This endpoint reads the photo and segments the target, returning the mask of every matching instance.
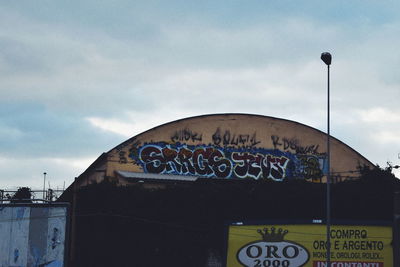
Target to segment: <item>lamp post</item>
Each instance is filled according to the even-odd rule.
[[[45,187],[46,177],[47,173],[45,171],[43,174],[44,178],[43,191],[43,201],[45,198]]]
[[[326,52],[321,53],[321,59],[327,66],[327,177],[326,186],[327,190],[326,195],[326,229],[327,249],[327,253],[326,257],[327,267],[331,267],[331,244],[330,239],[331,217],[331,197],[330,186],[331,182],[330,171],[330,67],[332,59],[331,53]]]

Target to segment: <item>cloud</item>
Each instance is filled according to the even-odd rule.
[[[68,187],[78,175],[84,171],[97,157],[96,155],[89,157],[72,157],[68,158],[46,157],[20,157],[16,158],[8,157],[0,157],[0,166],[1,170],[0,184],[2,189],[14,190],[20,187],[28,186],[36,190],[43,190],[43,173],[47,172],[46,187],[47,189],[49,184],[54,189],[63,189],[64,183],[65,181],[65,187]]]
[[[101,129],[105,131],[113,132],[113,133],[127,137],[128,137],[132,136],[133,128],[134,130],[134,125],[132,124],[126,123],[113,119],[106,119],[94,117],[88,117],[90,118],[86,118],[92,125]]]
[[[28,176],[29,167],[34,173],[43,173],[33,163],[35,158],[44,163],[50,158],[59,158],[50,162],[55,168],[50,172],[64,174],[62,166],[75,159],[90,158],[110,149],[130,137],[163,123],[190,116],[213,113],[239,112],[260,114],[295,120],[323,130],[326,126],[326,68],[318,57],[322,51],[330,51],[333,55],[331,74],[331,103],[333,134],[375,162],[393,161],[399,150],[397,137],[399,116],[398,105],[400,80],[397,71],[400,60],[397,45],[400,40],[399,16],[395,11],[399,4],[366,1],[325,3],[310,0],[298,5],[289,1],[270,2],[249,2],[234,1],[229,5],[223,2],[207,1],[157,1],[77,2],[45,0],[40,6],[30,1],[9,1],[0,7],[0,80],[0,155],[3,161],[3,172],[9,177],[22,177],[9,170],[20,162],[28,162],[24,176]]]
[[[228,28],[194,22],[190,24],[174,24],[158,25],[158,29],[151,39],[126,37],[117,39],[98,28],[88,34],[83,30],[73,31],[64,24],[53,26],[24,18],[17,26],[15,31],[25,38],[15,38],[13,31],[8,31],[5,42],[9,42],[7,55],[9,72],[22,67],[20,62],[32,62],[24,67],[32,71],[21,72],[17,75],[5,76],[1,95],[2,99],[9,101],[23,100],[40,102],[54,110],[69,110],[89,117],[97,115],[115,117],[131,110],[150,112],[158,107],[161,100],[171,84],[189,96],[213,91],[207,83],[197,79],[198,84],[193,84],[197,91],[189,83],[201,75],[206,78],[217,77],[216,82],[229,88],[235,80],[255,91],[262,87],[271,86],[264,91],[271,93],[281,90],[285,85],[291,85],[295,94],[304,95],[299,88],[316,92],[308,95],[319,97],[323,74],[322,66],[318,66],[320,48],[334,42],[336,38],[348,39],[349,45],[355,47],[354,38],[340,25],[324,25],[310,18],[295,16],[290,18],[270,19],[268,28],[260,22],[236,28]],[[333,82],[350,81],[345,85],[339,84],[338,89],[351,86],[351,80],[346,76],[350,69],[339,65],[334,71],[344,75]],[[269,80],[258,77],[250,82],[252,72],[265,75]],[[360,84],[358,79],[353,82],[358,87],[368,84],[370,88],[375,84],[370,81]],[[23,47],[14,51],[10,48]],[[28,52],[20,54],[20,49]]]
[[[398,112],[382,107],[375,107],[377,108],[372,108],[364,110],[359,110],[359,115],[361,119],[362,120],[367,123],[396,123],[400,122],[400,111]]]
[[[5,73],[13,75],[4,75],[0,95],[3,101],[23,101],[40,103],[50,109],[58,111],[67,110],[72,113],[94,116],[100,115],[114,117],[132,110],[149,112],[158,107],[173,79],[184,82],[188,76],[197,76],[215,72],[229,79],[228,75],[247,74],[253,71],[260,73],[264,71],[265,66],[270,66],[269,71],[281,68],[279,79],[285,81],[289,72],[283,68],[289,65],[277,61],[291,57],[299,64],[301,60],[287,44],[294,43],[315,31],[315,25],[309,21],[299,20],[284,22],[281,27],[264,29],[261,25],[251,29],[245,28],[236,29],[208,28],[188,26],[161,27],[157,37],[158,43],[154,45],[153,40],[115,39],[100,31],[95,31],[88,34],[84,32],[73,32],[64,26],[52,26],[26,18],[10,17],[17,23],[13,31],[7,31],[3,38],[3,42],[7,48],[3,54]],[[291,37],[293,41],[284,41],[289,36],[291,27],[307,29]],[[187,87],[186,94],[211,91],[207,86],[195,91]],[[185,90],[181,84],[176,84],[176,89]],[[256,80],[249,84],[259,87]],[[309,45],[305,43],[298,47]],[[280,33],[279,28],[285,29]],[[299,69],[305,67],[297,65]],[[273,49],[282,49],[274,52]]]
[[[107,133],[99,133],[83,119],[78,116],[54,112],[38,104],[23,103],[13,104],[7,104],[3,103],[0,107],[0,141],[0,156],[9,156],[14,157],[18,155],[25,157],[29,156],[33,157],[38,156],[81,156],[96,153],[100,153],[118,144],[121,140],[118,136]]]
[[[398,135],[398,131],[394,132],[395,131],[388,131],[383,130],[379,131],[378,130],[375,134],[374,132],[374,139],[378,142],[384,144],[388,144],[393,145],[400,146],[400,136]]]

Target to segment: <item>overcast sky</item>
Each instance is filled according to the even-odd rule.
[[[24,186],[41,189],[44,171],[53,188],[67,186],[100,155],[127,139],[160,124],[194,115],[229,112],[258,114],[293,120],[326,131],[326,67],[320,59],[321,52],[328,51],[334,56],[331,71],[331,133],[374,163],[385,166],[387,161],[399,165],[400,139],[400,52],[400,1],[344,0],[326,1],[314,0],[292,1],[287,0],[197,1],[185,0],[151,1],[51,0],[31,1],[0,1],[0,187],[9,189]]]

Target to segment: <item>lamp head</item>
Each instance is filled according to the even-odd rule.
[[[331,66],[332,57],[330,53],[328,52],[323,52],[321,55],[321,59],[325,64],[329,66],[330,64]]]

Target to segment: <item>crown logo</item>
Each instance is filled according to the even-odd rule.
[[[263,241],[268,242],[280,242],[284,240],[284,236],[288,233],[288,230],[284,230],[281,228],[279,228],[276,232],[276,228],[272,227],[270,229],[270,232],[268,228],[260,229],[257,230],[257,231],[262,237]]]

